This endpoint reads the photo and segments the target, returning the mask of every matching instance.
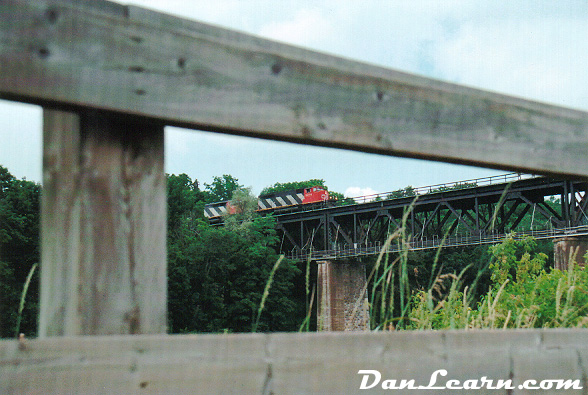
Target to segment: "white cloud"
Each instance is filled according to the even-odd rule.
[[[361,197],[365,196],[374,195],[378,193],[378,192],[369,187],[349,187],[345,190],[344,195],[347,197]]]
[[[588,109],[588,94],[584,87],[588,84],[588,77],[585,71],[588,66],[588,40],[578,38],[588,36],[588,24],[572,16],[524,18],[515,14],[522,20],[514,20],[512,16],[498,21],[494,19],[478,20],[463,24],[455,34],[438,43],[435,48],[434,59],[436,71],[446,79],[456,82],[532,99],[581,108]]]
[[[267,38],[303,46],[320,47],[321,45],[334,39],[335,29],[330,20],[318,9],[311,9],[303,8],[295,12],[291,18],[280,21],[273,21],[261,27],[259,34]]]

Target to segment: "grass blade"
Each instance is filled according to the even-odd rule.
[[[15,335],[17,338],[19,337],[20,327],[22,316],[23,308],[24,310],[25,301],[29,286],[33,275],[36,269],[38,263],[34,263],[28,274],[24,284],[19,305],[16,327]]]

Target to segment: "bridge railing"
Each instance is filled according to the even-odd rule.
[[[484,234],[476,234],[466,233],[449,237],[419,238],[410,238],[404,241],[393,241],[384,252],[391,253],[407,250],[411,251],[444,248],[501,243],[507,236],[519,240],[529,236],[538,239],[551,239],[570,236],[588,236],[588,225],[581,226],[562,228],[534,229],[521,229],[508,233],[491,232]],[[373,255],[378,255],[383,249],[381,242],[367,243],[355,246],[342,245],[341,247],[322,250],[293,250],[286,256],[290,259],[297,261],[334,259]]]
[[[412,186],[399,190],[368,195],[356,196],[350,197],[358,203],[365,203],[378,200],[384,200],[409,196],[416,196],[431,193],[459,189],[471,188],[483,186],[508,183],[525,179],[529,179],[538,177],[537,175],[518,173],[507,173],[505,174],[492,176],[458,181],[413,188]]]

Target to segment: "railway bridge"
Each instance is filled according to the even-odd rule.
[[[553,239],[555,268],[566,269],[571,256],[575,256],[579,262],[588,249],[588,183],[584,180],[560,179],[516,173],[402,190],[348,199],[333,207],[310,205],[278,206],[260,211],[262,215],[272,214],[276,220],[276,228],[281,238],[280,253],[296,261],[316,261],[318,268],[318,282],[319,328],[326,330],[352,330],[366,328],[368,323],[368,308],[358,308],[357,300],[363,298],[367,307],[367,297],[362,293],[366,284],[365,262],[360,257],[379,253],[498,243],[510,235],[516,238],[532,236],[538,239]],[[222,216],[215,216],[212,223],[222,224]]]
[[[412,189],[358,198],[351,204],[328,208],[275,215],[282,239],[281,252],[294,260],[318,260],[354,257],[379,253],[385,244],[388,251],[392,252],[400,248],[419,249],[495,243],[514,231],[518,236],[529,235],[539,238],[579,237],[588,235],[587,197],[588,185],[585,181],[564,180],[517,174],[505,175]],[[397,242],[385,243],[391,235],[402,243]]]
[[[530,235],[540,239],[554,239],[555,267],[562,269],[567,267],[571,250],[579,257],[585,254],[588,244],[588,186],[586,182],[516,174],[502,176],[406,190],[354,199],[354,204],[275,215],[277,229],[282,233],[281,252],[292,259],[317,261],[318,267],[318,325],[321,330],[359,330],[368,328],[369,317],[367,305],[365,264],[360,257],[403,249],[429,249],[442,247],[497,243],[513,232],[517,238]]]
[[[133,6],[107,1],[41,0],[3,0],[0,18],[0,98],[43,106],[43,188],[41,212],[39,339],[0,340],[0,393],[9,393],[165,393],[235,393],[347,393],[358,385],[357,370],[369,367],[383,372],[383,377],[407,377],[425,383],[433,370],[445,365],[458,380],[486,376],[521,383],[559,377],[586,383],[587,331],[532,330],[517,332],[376,333],[360,336],[289,334],[166,336],[167,295],[164,130],[165,125],[343,149],[588,179],[588,112],[462,86],[314,51]],[[375,211],[345,216],[336,209],[323,218],[323,252],[331,245],[371,242],[383,216],[412,225],[425,236],[428,229],[453,227],[453,235],[468,227],[489,233],[505,219],[505,231],[529,201],[541,212],[530,191],[520,190],[519,208],[497,205],[490,218],[482,194],[472,201],[483,208],[477,212],[450,200],[425,212],[421,197],[401,217],[392,202]],[[292,225],[283,218],[279,221],[288,232],[290,249],[304,251],[308,239],[317,250],[320,219]],[[585,208],[584,196],[567,183],[559,217],[543,206],[548,222],[567,226],[567,221]],[[338,289],[325,280],[324,312],[350,311],[341,301]],[[361,264],[333,265],[321,273],[334,279],[342,272],[361,274]],[[515,189],[513,185],[500,194],[504,203]],[[363,230],[349,227],[353,220],[364,223]],[[315,237],[296,238],[314,230]]]

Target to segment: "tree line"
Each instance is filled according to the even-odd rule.
[[[231,175],[215,176],[211,183],[202,185],[185,174],[167,175],[168,215],[167,243],[168,265],[168,329],[170,333],[217,332],[283,331],[312,330],[316,329],[316,283],[316,267],[307,263],[297,263],[284,258],[275,269],[281,240],[275,230],[272,216],[261,217],[254,214],[258,200]],[[41,188],[38,183],[17,179],[5,168],[0,166],[0,337],[12,337],[16,335],[20,300],[24,284],[34,264],[39,262],[39,207]],[[397,312],[402,312],[401,300],[411,300],[411,295],[435,286],[443,293],[443,283],[437,279],[461,273],[461,280],[470,287],[469,294],[474,300],[482,298],[493,285],[490,267],[492,253],[487,247],[479,246],[426,251],[402,252],[402,272],[392,277],[398,286],[388,289]],[[31,337],[36,334],[39,299],[39,279],[37,270],[33,275],[20,321],[19,331]],[[225,219],[225,226],[211,226],[203,215],[204,204],[231,199],[242,208],[238,214]],[[261,194],[325,184],[323,180],[316,179],[301,182],[277,183],[264,189]],[[376,302],[383,297],[377,287],[370,297],[374,315],[382,314]],[[534,253],[544,252],[551,256],[550,242],[535,243]],[[369,274],[378,264],[375,257],[364,258]],[[272,278],[271,287],[261,311],[260,306],[270,274]],[[541,262],[546,270],[552,263],[552,257]],[[407,196],[411,190],[409,186],[397,194]],[[385,257],[394,263],[398,256]],[[341,199],[344,195],[330,192]]]
[[[307,314],[304,288],[305,276],[299,264],[286,260],[282,260],[274,275],[270,293],[258,320],[259,307],[268,277],[279,257],[276,251],[279,241],[272,217],[246,216],[253,210],[243,210],[239,218],[231,218],[224,227],[210,226],[203,215],[203,208],[206,203],[238,198],[240,192],[244,200],[251,198],[238,180],[230,175],[214,177],[212,183],[202,185],[185,174],[167,176],[168,214],[167,244],[168,262],[168,330],[172,333],[199,332],[249,332],[255,326],[258,331],[296,331]],[[39,237],[41,185],[24,179],[18,180],[4,167],[0,166],[0,337],[12,337],[16,335],[20,301],[24,284],[34,264],[40,261]],[[28,336],[36,336],[39,301],[39,271],[35,271],[32,276],[18,330]]]

